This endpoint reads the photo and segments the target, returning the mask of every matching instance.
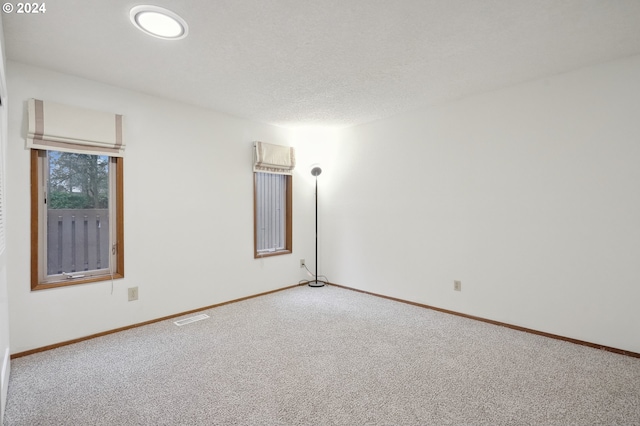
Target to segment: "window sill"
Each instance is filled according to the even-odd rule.
[[[274,256],[286,254],[291,254],[292,252],[293,251],[289,250],[283,249],[285,250],[280,250],[268,252],[254,253],[254,258],[256,259]]]
[[[108,281],[112,279],[120,279],[125,277],[119,273],[115,273],[112,275],[99,275],[87,277],[73,279],[73,278],[59,281],[55,281],[38,283],[32,283],[32,291],[44,290],[54,288],[97,282],[104,281]]]

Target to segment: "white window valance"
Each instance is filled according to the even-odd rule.
[[[261,172],[279,174],[291,175],[295,167],[295,151],[293,147],[275,145],[262,142],[254,142],[254,172]]]
[[[28,123],[27,148],[62,151],[94,155],[106,155],[114,157],[123,157],[125,148],[122,136],[122,115],[91,110],[34,99],[28,99]]]

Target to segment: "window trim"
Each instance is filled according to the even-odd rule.
[[[285,248],[283,249],[271,252],[258,252],[257,247],[258,238],[257,237],[258,232],[257,215],[257,172],[253,172],[254,199],[253,203],[254,223],[254,259],[274,256],[286,254],[290,254],[293,252],[292,245],[292,199],[293,175],[286,175],[286,190],[285,225]]]
[[[78,278],[55,282],[40,282],[39,274],[40,260],[40,237],[44,230],[44,224],[40,223],[41,208],[39,188],[41,178],[40,153],[46,151],[37,149],[31,149],[30,165],[31,169],[31,186],[30,190],[31,212],[31,291],[40,290],[102,281],[114,279],[124,278],[124,210],[123,203],[124,185],[123,181],[124,169],[122,157],[108,157],[115,162],[115,224],[116,268],[111,273],[95,276]]]

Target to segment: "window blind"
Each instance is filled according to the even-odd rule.
[[[295,167],[295,151],[293,147],[275,145],[262,142],[254,142],[254,172],[259,172],[277,174],[292,175]]]
[[[5,245],[5,222],[4,218],[5,214],[4,207],[5,202],[4,187],[4,169],[5,158],[2,145],[0,147],[0,210],[0,254],[4,253]]]
[[[28,125],[27,148],[62,151],[93,155],[107,155],[113,157],[123,157],[125,148],[122,136],[122,115],[115,114],[64,105],[48,101],[28,99]]]
[[[256,248],[258,252],[267,252],[281,250],[285,248],[286,239],[285,209],[286,211],[286,176],[281,174],[263,173],[259,171],[256,175],[256,200],[257,204],[256,208],[257,234]]]

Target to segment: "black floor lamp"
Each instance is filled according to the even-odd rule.
[[[308,285],[311,287],[320,287],[324,286],[324,282],[318,281],[318,175],[321,175],[322,169],[316,165],[312,166],[311,173],[315,178],[315,273],[313,281],[309,281]]]

